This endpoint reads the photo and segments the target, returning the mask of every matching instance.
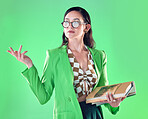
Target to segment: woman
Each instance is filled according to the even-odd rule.
[[[63,42],[61,46],[55,49],[47,50],[47,54],[43,70],[43,74],[40,81],[37,70],[31,59],[24,54],[28,51],[21,53],[22,45],[20,46],[19,51],[15,51],[10,47],[11,51],[7,51],[18,59],[17,60],[23,63],[28,67],[21,73],[27,80],[32,90],[41,104],[47,103],[51,97],[54,89],[55,89],[54,112],[54,119],[103,119],[103,116],[101,106],[98,106],[90,104],[86,104],[86,97],[91,91],[95,89],[95,87],[107,85],[108,83],[107,77],[106,66],[107,58],[105,52],[102,50],[98,50],[94,48],[95,43],[92,37],[92,33],[90,17],[87,11],[80,7],[72,7],[66,11],[62,24],[64,28],[63,35]],[[107,100],[101,103],[105,103],[104,106],[107,107],[112,114],[116,114],[119,110],[120,103],[126,97],[116,99],[110,94],[106,94]]]

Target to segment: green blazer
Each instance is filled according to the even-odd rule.
[[[37,69],[34,65],[30,68],[29,69],[27,68],[22,72],[21,73],[27,80],[30,87],[40,103],[42,105],[48,102],[52,96],[53,90],[55,90],[54,107],[53,113],[54,119],[83,119],[83,117],[82,112],[73,87],[74,76],[69,60],[67,52],[66,53],[67,44],[66,44],[61,47],[60,47],[53,49],[48,49],[46,52],[46,57],[44,65],[43,72],[41,79],[39,78]],[[98,78],[98,81],[94,87],[93,90],[97,87],[101,86],[108,85],[107,75],[107,71],[106,67],[107,57],[104,51],[102,50],[98,50],[94,48],[90,48],[87,46],[90,51],[92,55],[95,66],[95,70],[97,74]],[[119,107],[113,107],[108,103],[102,105],[106,106],[112,114],[116,114],[119,110]],[[102,112],[101,106],[98,106],[98,108],[101,112],[102,115]]]

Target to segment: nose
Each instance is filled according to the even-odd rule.
[[[67,27],[74,28],[72,26],[72,22],[69,22],[69,26]]]

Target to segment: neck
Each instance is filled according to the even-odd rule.
[[[79,52],[80,53],[85,50],[87,49],[85,48],[83,40],[73,39],[72,40],[68,40],[68,47],[73,51]]]

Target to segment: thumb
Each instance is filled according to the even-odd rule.
[[[24,54],[28,52],[29,51],[25,51],[21,54],[25,55]]]
[[[126,97],[126,96],[122,98],[121,101],[123,101]]]

